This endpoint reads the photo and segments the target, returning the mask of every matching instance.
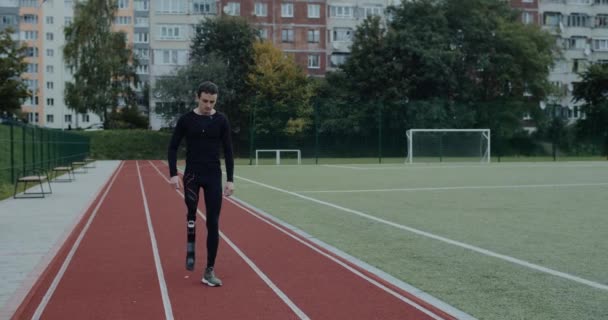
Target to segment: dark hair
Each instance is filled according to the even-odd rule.
[[[201,93],[214,94],[218,94],[219,90],[217,85],[210,81],[203,81],[199,86],[197,92],[197,96],[200,98]]]

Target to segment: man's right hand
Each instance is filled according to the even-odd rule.
[[[170,184],[174,186],[176,190],[177,189],[180,189],[179,175],[177,175],[170,178]]]

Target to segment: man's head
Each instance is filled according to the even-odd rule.
[[[205,81],[199,85],[197,92],[198,103],[198,107],[202,114],[210,114],[215,106],[219,90],[217,85],[209,81]]]

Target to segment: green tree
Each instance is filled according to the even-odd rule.
[[[217,107],[227,114],[230,119],[233,130],[239,132],[242,127],[246,127],[249,108],[249,103],[251,99],[251,91],[246,84],[247,77],[254,62],[253,43],[257,40],[258,31],[242,18],[223,15],[216,18],[204,19],[196,27],[196,33],[191,44],[191,64],[209,64],[210,57],[219,57],[226,66],[225,84],[219,98],[222,104]],[[207,79],[218,83],[218,79],[208,78]]]
[[[573,93],[573,101],[582,103],[582,110],[586,117],[580,120],[578,124],[582,135],[593,140],[600,140],[603,145],[604,153],[608,156],[608,64],[593,64],[584,72],[580,75],[581,81],[575,85]]]
[[[197,105],[196,96],[196,91],[200,83],[211,78],[218,86],[220,91],[216,109],[224,111],[230,107],[223,93],[231,91],[227,86],[227,77],[228,69],[225,63],[214,54],[210,54],[203,62],[196,63],[185,66],[176,70],[170,75],[159,78],[156,83],[153,93],[154,97],[158,100],[156,103],[155,112],[163,117],[167,121],[172,124],[177,120],[180,115],[192,109]]]
[[[18,42],[12,40],[11,35],[15,30],[10,29],[0,30],[0,116],[2,113],[13,114],[18,112],[24,99],[30,96],[29,92],[26,85],[20,77],[26,71],[27,65],[24,60],[26,48],[18,44]]]
[[[132,53],[131,48],[127,47],[126,36],[123,32],[112,32],[111,27],[117,7],[116,2],[111,0],[92,0],[76,3],[74,8],[75,14],[74,22],[70,25],[65,27],[66,44],[64,48],[64,59],[66,63],[73,71],[74,82],[66,83],[65,97],[68,107],[80,113],[93,112],[101,116],[108,128],[108,111],[115,112],[118,107],[127,107],[136,105],[135,95],[130,85],[137,83],[136,67],[138,62]]]
[[[254,43],[254,57],[255,64],[247,79],[248,86],[255,92],[255,132],[265,134],[294,135],[301,133],[307,129],[311,123],[312,108],[310,104],[310,99],[312,92],[305,73],[295,62],[292,55],[284,55],[282,51],[269,41]]]

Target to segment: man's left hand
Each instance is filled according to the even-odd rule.
[[[234,186],[233,182],[226,182],[224,190],[224,195],[227,196],[231,196],[234,192]]]

